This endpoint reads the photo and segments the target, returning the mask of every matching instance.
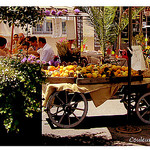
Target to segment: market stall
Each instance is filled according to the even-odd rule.
[[[115,57],[116,63],[112,63],[110,60],[104,64],[101,63],[89,64],[87,66],[71,65],[52,67],[51,65],[47,70],[43,70],[47,76],[47,84],[43,86],[43,93],[44,101],[43,105],[46,109],[48,115],[52,123],[58,127],[65,128],[71,128],[76,126],[81,123],[86,116],[88,109],[88,100],[92,100],[95,106],[97,107],[99,106],[116,94],[121,94],[122,97],[120,103],[122,101],[127,111],[128,122],[130,119],[131,112],[135,112],[142,122],[150,124],[149,118],[150,112],[150,106],[149,97],[150,95],[149,90],[150,82],[150,78],[145,78],[141,75],[139,70],[147,68],[143,67],[137,69],[135,66],[139,63],[143,65],[143,56],[138,62],[134,61],[131,65],[131,56],[135,56],[134,49],[131,45],[131,36],[132,26],[130,29],[131,23],[131,7],[129,10],[129,45],[127,53],[128,58],[121,58],[123,63],[118,64],[119,56]],[[80,54],[88,54],[83,52]],[[90,53],[90,57],[93,55]],[[128,67],[126,66],[128,62]],[[133,68],[131,66],[135,65]],[[128,126],[126,129],[128,130]],[[95,56],[98,57],[98,55]]]
[[[74,127],[81,123],[86,116],[88,109],[88,100],[92,100],[95,106],[98,107],[117,93],[123,95],[121,102],[123,102],[126,109],[128,109],[128,80],[127,73],[128,67],[122,66],[118,66],[109,64],[105,64],[101,66],[95,65],[90,65],[85,67],[81,67],[74,65],[69,65],[65,67],[63,66],[53,67],[49,67],[49,69],[54,71],[45,71],[48,75],[46,84],[43,84],[43,97],[44,99],[43,106],[47,108],[47,112],[49,117],[53,124],[59,127],[66,128]],[[140,111],[141,113],[139,116],[142,121],[143,118],[145,123],[150,123],[148,119],[149,113],[149,103],[146,98],[143,104],[143,99],[139,101],[140,97],[144,95],[149,89],[150,82],[150,78],[145,78],[136,71],[132,69],[131,72],[132,75],[131,80],[131,110],[136,111],[137,115]],[[142,115],[143,111],[141,112],[141,107],[147,110],[143,117]],[[61,75],[59,74],[61,71]]]

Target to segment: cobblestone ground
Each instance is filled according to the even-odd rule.
[[[85,136],[80,135],[82,136],[71,137],[59,138],[61,137],[56,137],[53,135],[43,135],[42,138],[42,143],[43,145],[52,146],[143,146],[139,144],[125,142],[121,141],[108,140],[102,139],[104,138],[99,138],[91,136],[87,135],[89,136],[83,135]]]

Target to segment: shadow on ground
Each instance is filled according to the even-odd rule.
[[[127,118],[127,115],[116,115],[114,116],[98,116],[86,117],[82,123],[75,127],[75,129],[83,129],[96,128],[107,127],[109,130],[112,136],[112,138],[113,140],[108,142],[108,144],[104,143],[104,141],[100,143],[99,141],[92,141],[92,144],[91,143],[88,145],[120,145],[123,146],[127,144],[120,144],[121,142],[130,143],[142,145],[146,145],[150,146],[150,125],[145,124],[140,121],[136,116],[137,115],[132,115],[129,121]],[[117,127],[126,127],[127,125],[131,125],[131,127],[138,127],[143,130],[139,133],[132,133],[128,134],[126,133],[121,133],[117,131],[116,130]],[[47,117],[47,120],[52,129],[56,129],[57,130],[59,128],[54,127],[49,119]],[[68,143],[71,145],[76,145],[76,144],[80,145],[84,145],[83,143],[70,143],[73,141],[70,141],[66,143]],[[65,143],[64,143],[60,142],[60,145],[69,145]],[[60,141],[63,140],[58,138],[59,142]],[[87,142],[85,145],[87,145],[89,144]],[[57,140],[55,138],[55,140],[54,142]],[[54,143],[52,144],[56,145]],[[64,139],[67,140],[69,139]]]

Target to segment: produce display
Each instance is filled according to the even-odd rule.
[[[90,64],[85,67],[83,67],[75,65],[60,66],[58,65],[57,67],[53,66],[48,66],[47,70],[43,70],[43,68],[42,71],[44,71],[47,76],[52,77],[67,77],[84,78],[98,78],[115,77],[124,77],[128,76],[128,67],[124,66],[119,66],[110,64],[106,64],[100,65],[102,66]],[[137,76],[139,75],[138,71],[131,69],[131,76]]]

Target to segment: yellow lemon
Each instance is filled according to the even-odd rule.
[[[92,73],[93,78],[96,78],[97,76],[98,75],[94,72],[95,73]]]
[[[106,74],[104,74],[103,73],[102,78],[106,78]]]

